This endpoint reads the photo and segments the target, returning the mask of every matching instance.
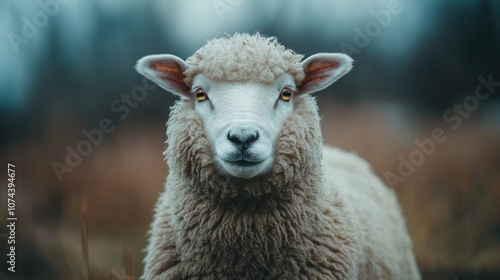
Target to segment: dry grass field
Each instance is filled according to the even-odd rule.
[[[66,153],[64,147],[73,145],[82,139],[82,124],[64,116],[52,116],[47,119],[47,130],[0,151],[3,159],[16,165],[16,196],[18,221],[17,236],[17,268],[16,279],[137,279],[142,271],[141,263],[153,207],[168,172],[162,153],[165,139],[164,120],[145,122],[127,122],[120,126],[97,147],[70,173],[64,174],[63,181],[59,182],[51,167],[52,160],[63,161]],[[435,151],[404,181],[393,186],[400,200],[414,244],[414,250],[425,279],[500,279],[500,137],[500,133],[475,120],[468,120],[457,130],[449,129],[441,119],[416,119],[410,128],[382,108],[369,105],[350,106],[346,105],[326,106],[322,103],[321,109],[325,143],[353,151],[369,161],[377,174],[383,178],[386,172],[398,173],[399,155],[406,157],[416,148],[413,140],[428,138],[435,127],[442,127],[447,136],[447,141],[436,145]],[[11,279],[6,275],[1,270],[0,279]],[[5,212],[1,210],[0,219],[5,220]],[[5,181],[6,174],[2,172],[0,180]],[[5,245],[2,241],[2,253]]]

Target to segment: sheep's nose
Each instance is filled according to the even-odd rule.
[[[239,130],[229,131],[229,132],[227,136],[228,140],[237,145],[238,149],[243,150],[247,150],[251,144],[257,140],[259,136],[258,132],[245,129],[237,129]]]

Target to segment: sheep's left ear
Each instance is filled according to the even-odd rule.
[[[298,87],[300,94],[305,94],[315,92],[323,89],[329,86],[341,77],[349,72],[352,68],[353,59],[347,55],[339,53],[319,53],[309,57],[301,63],[304,70],[305,76],[300,86]]]
[[[184,60],[176,56],[167,54],[160,55],[151,55],[141,58],[136,65],[136,70],[141,74],[154,82],[164,89],[173,93],[189,98],[189,88],[184,81],[185,76],[184,73],[188,66]]]

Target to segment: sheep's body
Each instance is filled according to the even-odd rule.
[[[357,254],[353,257],[357,260],[358,275],[355,279],[420,279],[419,273],[413,253],[411,240],[407,232],[404,220],[402,215],[394,192],[383,184],[373,173],[368,163],[357,156],[334,148],[325,147],[323,151],[324,161],[323,159],[325,179],[324,183],[327,199],[335,197],[344,203],[347,212],[351,214],[352,227],[356,233],[354,241],[357,245]],[[334,206],[333,199],[329,203],[330,207]]]
[[[420,279],[413,255],[412,248],[394,193],[380,182],[372,173],[367,163],[356,156],[331,148],[323,148],[316,105],[313,98],[305,96],[298,101],[290,122],[285,125],[279,137],[275,167],[270,174],[256,180],[238,180],[217,174],[199,116],[186,101],[180,101],[173,109],[168,126],[168,147],[166,153],[170,170],[165,192],[161,195],[157,205],[146,258],[145,279],[408,279]]]
[[[351,69],[352,59],[343,54],[316,54],[301,62],[302,56],[284,48],[273,39],[257,35],[237,34],[232,37],[212,40],[185,61],[172,55],[147,56],[138,62],[137,70],[164,88],[183,97],[172,109],[167,128],[168,147],[165,153],[170,172],[165,189],[157,204],[145,261],[144,279],[360,279],[409,280],[420,279],[411,244],[394,192],[385,186],[372,172],[368,164],[356,156],[336,149],[323,147],[318,110],[315,99],[307,94],[327,87]]]

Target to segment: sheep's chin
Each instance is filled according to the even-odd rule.
[[[216,162],[218,163],[216,165],[221,173],[232,175],[231,176],[243,179],[250,179],[259,176],[264,175],[270,172],[273,162],[273,158],[271,157],[267,158],[260,162],[249,165],[241,165],[236,162],[232,162],[226,161],[217,156]]]

